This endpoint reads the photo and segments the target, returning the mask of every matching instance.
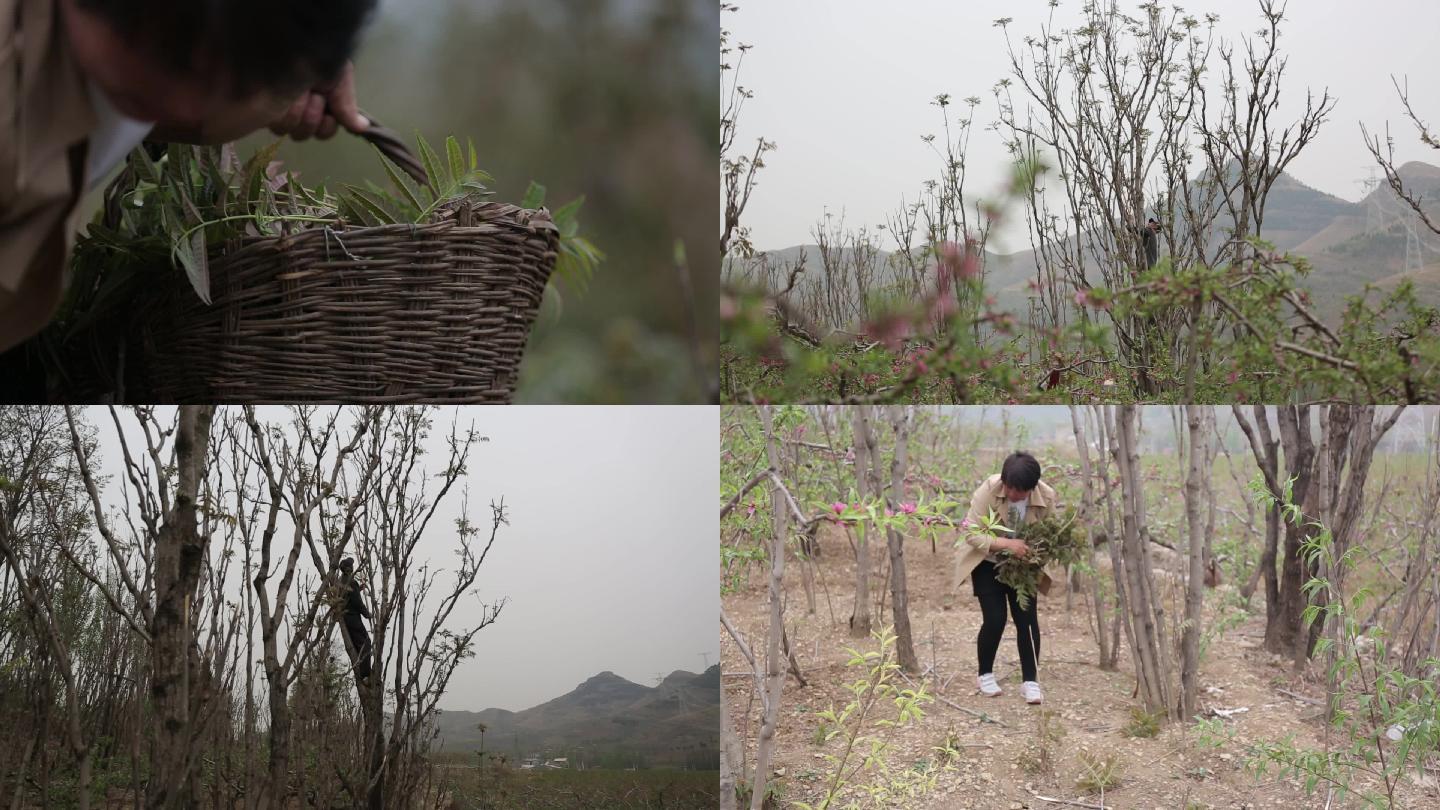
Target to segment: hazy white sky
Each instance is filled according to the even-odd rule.
[[[882,4],[863,0],[740,0],[740,11],[723,16],[737,41],[754,45],[745,60],[740,82],[755,92],[742,114],[739,143],[752,143],[757,135],[776,142],[745,216],[757,248],[776,249],[814,241],[808,233],[827,208],[854,226],[879,224],[940,170],[939,160],[919,136],[940,132],[940,111],[928,103],[939,93],[982,98],[970,151],[970,188],[982,194],[1001,187],[1005,155],[997,135],[979,127],[997,117],[991,88],[1008,70],[1005,39],[993,20],[1013,16],[1012,39],[1038,32],[1049,12],[1047,0],[899,0]],[[1363,120],[1375,131],[1391,121],[1399,160],[1440,161],[1440,154],[1417,143],[1389,79],[1409,76],[1412,103],[1424,120],[1440,122],[1440,87],[1434,51],[1440,28],[1440,4],[1431,0],[1291,0],[1280,40],[1289,60],[1281,112],[1293,117],[1303,106],[1305,88],[1329,88],[1339,101],[1319,136],[1289,169],[1303,182],[1344,199],[1358,200],[1371,162],[1357,123]],[[1216,31],[1230,41],[1259,28],[1257,0],[1197,0],[1180,4],[1198,16],[1211,11],[1222,17]],[[1006,253],[1028,247],[1023,228],[1008,230],[993,248]],[[1077,19],[1080,0],[1061,0],[1055,19]]]
[[[701,407],[532,406],[501,408],[440,408],[427,454],[433,474],[444,462],[445,438],[453,417],[491,440],[472,450],[467,481],[472,520],[489,530],[489,502],[504,497],[512,525],[502,529],[477,581],[480,600],[510,599],[498,621],[477,635],[478,654],[459,669],[440,708],[471,710],[490,708],[524,709],[566,693],[591,676],[607,669],[638,683],[653,685],[655,676],[679,669],[696,672],[718,659],[718,636],[714,627],[719,606],[716,492],[718,488],[718,409]],[[447,569],[453,565],[453,519],[458,516],[461,491],[458,483],[415,554]],[[91,408],[84,417],[99,428],[101,472],[117,474],[123,469],[113,424],[105,409]],[[474,625],[479,615],[478,599],[470,598],[454,616],[456,626]],[[284,409],[263,408],[261,418],[284,422]],[[118,498],[118,474],[105,496]],[[133,420],[122,414],[129,436]]]

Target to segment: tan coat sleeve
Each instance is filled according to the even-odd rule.
[[[977,529],[989,514],[993,498],[991,481],[987,481],[975,491],[960,531],[960,538],[963,542],[958,544],[951,576],[947,588],[947,593],[956,593],[963,582],[970,574],[975,564],[989,552],[990,546],[995,538]]]
[[[962,530],[965,542],[977,550],[988,554],[995,537],[981,529],[992,511],[993,495],[992,482],[988,481],[974,492],[965,520],[965,526]]]
[[[43,327],[60,303],[63,277],[73,231],[70,221],[83,183],[84,141],[95,122],[83,76],[68,48],[52,0],[0,0],[0,352],[20,342]]]

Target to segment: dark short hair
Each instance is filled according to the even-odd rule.
[[[1001,476],[1002,483],[1015,489],[1028,492],[1035,489],[1041,479],[1041,467],[1039,463],[1032,455],[1022,452],[1014,452],[1006,459],[1002,467]]]
[[[354,560],[350,557],[346,557],[341,560],[339,564],[341,569],[348,571],[354,567]]]
[[[197,57],[202,56],[224,72],[234,95],[244,95],[257,90],[298,92],[308,86],[334,79],[354,53],[360,32],[374,10],[377,0],[76,0],[80,7],[104,20],[120,34],[137,42],[173,70],[185,72],[197,69]]]

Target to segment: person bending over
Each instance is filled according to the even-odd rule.
[[[342,126],[359,134],[370,126],[356,105],[351,57],[375,0],[0,0],[0,353],[41,330],[59,306],[74,230],[70,222],[82,191],[97,184],[143,140],[217,144],[232,141],[264,127],[299,140],[330,137]]]
[[[957,559],[954,584],[956,589],[968,578],[982,611],[982,625],[977,637],[978,687],[984,696],[997,697],[1003,693],[993,673],[994,663],[1007,620],[1007,607],[1014,624],[1022,675],[1021,694],[1028,704],[1039,704],[1043,702],[1037,671],[1040,643],[1037,599],[1031,599],[1028,608],[1020,608],[1015,590],[996,579],[997,552],[1006,551],[1023,558],[1029,551],[1021,539],[985,533],[985,519],[992,514],[1006,527],[1015,527],[1040,520],[1059,505],[1055,490],[1041,481],[1041,465],[1032,455],[1017,451],[1006,459],[999,474],[991,476],[974,492],[966,519],[963,540]],[[1042,590],[1049,588],[1047,578],[1042,578]]]

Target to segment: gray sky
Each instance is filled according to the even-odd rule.
[[[427,456],[434,473],[444,461],[444,439],[454,414],[491,440],[472,449],[467,480],[472,520],[489,530],[488,502],[504,496],[512,525],[502,528],[476,583],[483,601],[510,598],[498,621],[477,635],[477,655],[457,670],[441,709],[527,708],[568,692],[589,677],[607,669],[638,683],[653,685],[655,673],[703,669],[702,652],[715,664],[719,646],[715,626],[719,603],[717,572],[718,409],[701,407],[532,406],[503,408],[444,408],[437,414]],[[453,565],[453,523],[463,494],[458,483],[431,525],[415,556],[442,567]],[[99,428],[102,473],[120,473],[120,453],[108,412],[92,407],[84,417]],[[476,599],[470,597],[454,615],[455,626],[474,625],[480,613]],[[261,418],[284,422],[284,409],[265,408]],[[106,500],[118,498],[118,482],[113,481]]]
[[[723,18],[736,40],[755,46],[746,56],[740,82],[755,92],[741,116],[739,145],[762,136],[779,144],[770,156],[744,218],[759,249],[776,249],[813,241],[809,231],[827,208],[853,226],[876,226],[940,172],[939,160],[919,136],[941,131],[940,111],[928,103],[939,93],[982,98],[971,143],[969,191],[984,195],[1003,184],[1005,155],[997,135],[981,128],[997,116],[991,88],[1009,69],[1003,33],[991,24],[999,17],[1014,17],[1009,30],[1014,41],[1039,30],[1049,12],[1047,0],[904,0],[882,4],[860,0],[768,0],[742,3],[740,10]],[[1329,87],[1339,102],[1314,142],[1289,168],[1303,182],[1349,201],[1358,199],[1371,162],[1357,123],[1362,120],[1374,131],[1391,121],[1398,161],[1440,162],[1440,155],[1418,144],[1390,82],[1390,75],[1410,78],[1411,100],[1423,120],[1440,121],[1440,79],[1435,78],[1434,40],[1440,29],[1440,4],[1429,0],[1291,0],[1281,32],[1282,51],[1290,56],[1280,113],[1293,118],[1303,107],[1304,89]],[[1181,4],[1198,16],[1211,11],[1222,17],[1216,31],[1230,41],[1257,30],[1260,18],[1255,0],[1199,0]],[[1023,227],[1007,229],[991,248],[1007,253],[1029,247]],[[1061,0],[1056,21],[1079,18],[1080,0]]]

